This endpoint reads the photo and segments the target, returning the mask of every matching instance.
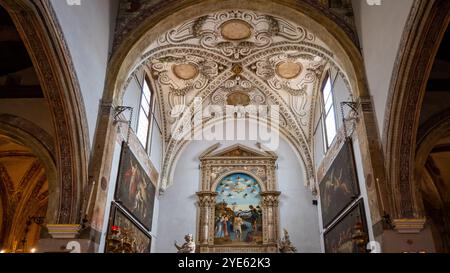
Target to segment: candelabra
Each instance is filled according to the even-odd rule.
[[[368,239],[367,233],[364,232],[364,227],[362,221],[358,220],[354,227],[354,231],[352,237],[354,248],[357,253],[365,253],[366,251],[366,247],[368,240]]]
[[[110,234],[107,239],[106,244],[106,251],[109,253],[136,253],[135,241],[132,237],[132,231],[122,228],[118,226],[112,226]]]

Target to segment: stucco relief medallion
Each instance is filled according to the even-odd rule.
[[[227,104],[230,105],[239,106],[237,105],[245,106],[249,105],[251,101],[251,98],[246,94],[242,92],[238,91],[232,93],[227,96]]]
[[[174,75],[180,79],[185,80],[191,80],[198,76],[199,71],[197,67],[193,64],[187,63],[183,64],[174,64],[172,67],[172,68]]]
[[[302,67],[301,64],[295,62],[289,61],[279,63],[276,67],[276,71],[277,75],[285,79],[293,79],[299,76],[302,71]]]
[[[226,21],[226,22],[222,24],[220,28],[222,37],[228,40],[241,40],[246,39],[250,37],[252,33],[252,27],[246,22],[242,20],[237,19],[233,19],[233,20]]]

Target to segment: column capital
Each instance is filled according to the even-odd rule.
[[[261,192],[260,194],[262,198],[262,205],[265,206],[278,206],[278,198],[281,193],[282,192],[276,191],[264,191],[266,192]]]
[[[46,224],[48,231],[52,238],[57,239],[72,239],[76,238],[79,234],[81,227],[79,224]]]
[[[259,194],[264,197],[267,196],[273,196],[277,197],[282,193],[279,191],[264,191]]]
[[[426,220],[425,218],[420,218],[416,219],[412,218],[411,219],[407,218],[403,219],[395,219],[394,218],[393,223],[395,226],[395,230],[400,233],[407,234],[409,234],[420,233],[424,227]]]
[[[198,202],[200,206],[214,206],[215,204],[215,198],[217,195],[217,193],[216,192],[206,191],[202,191],[196,193],[198,197],[199,201]]]

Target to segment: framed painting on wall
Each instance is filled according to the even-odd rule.
[[[361,198],[347,213],[325,232],[324,236],[325,250],[326,253],[362,253],[366,252],[366,247],[368,240],[368,232],[364,209],[364,205]]]
[[[116,203],[118,203],[131,214],[149,231],[151,230],[155,195],[155,187],[135,156],[130,149],[126,142],[123,142],[119,167],[115,196]]]
[[[327,227],[330,223],[358,197],[360,192],[358,182],[351,139],[348,139],[344,144],[333,162],[322,180],[319,186],[323,227]]]
[[[143,229],[131,218],[127,214],[120,206],[112,202],[106,242],[105,245],[105,253],[150,253],[151,243],[151,236]]]

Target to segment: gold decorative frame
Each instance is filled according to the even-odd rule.
[[[279,217],[278,200],[280,193],[277,189],[275,173],[277,155],[271,152],[261,151],[237,144],[221,150],[216,151],[220,144],[216,144],[203,153],[200,157],[201,165],[201,179],[200,192],[197,191],[199,211],[197,237],[200,252],[205,253],[224,253],[228,252],[245,253],[269,253],[278,251],[277,243],[279,236]],[[216,201],[216,197],[215,186],[226,176],[237,172],[247,174],[255,178],[260,185],[262,190],[261,194],[263,217],[263,245],[238,246],[228,245],[224,246],[214,244],[214,209]]]

